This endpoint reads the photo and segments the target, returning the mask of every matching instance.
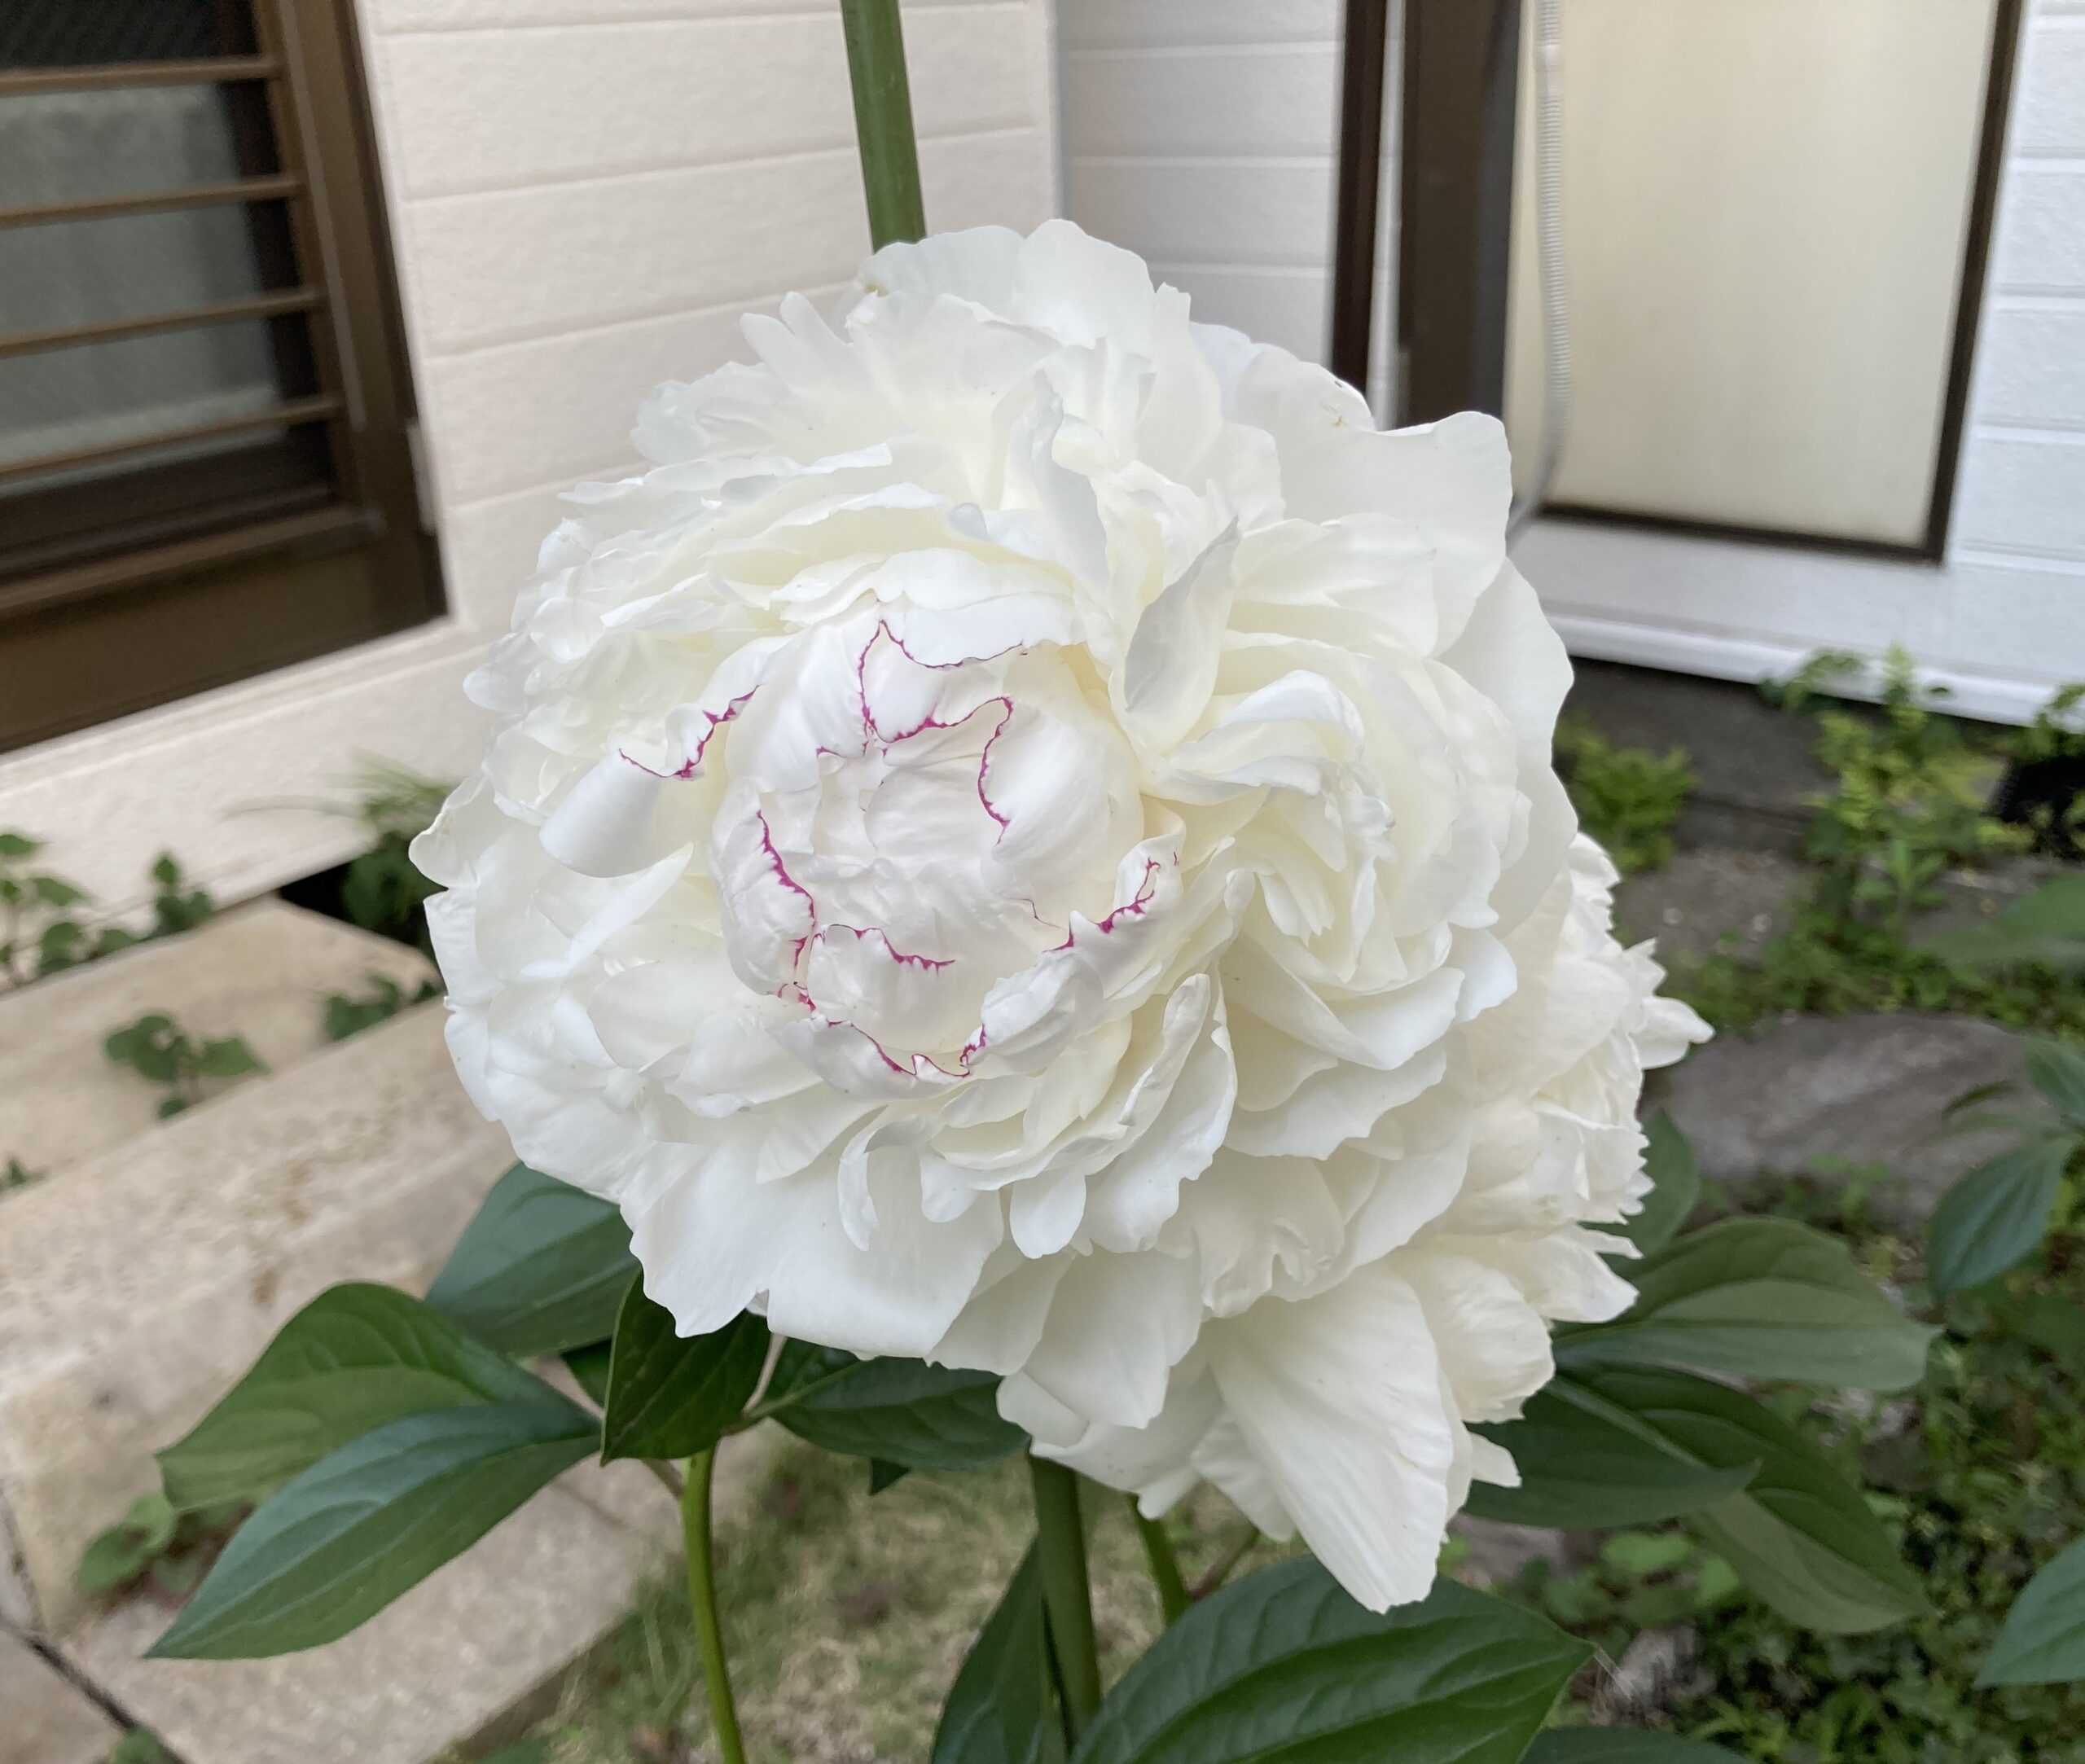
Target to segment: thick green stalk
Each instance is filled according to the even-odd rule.
[[[729,1679],[715,1591],[711,1534],[711,1487],[714,1459],[713,1448],[687,1459],[681,1492],[681,1506],[688,1584],[716,1749],[722,1764],[747,1764]]]
[[[871,235],[874,248],[924,238],[926,227],[898,0],[841,0]]]
[[[1097,1643],[1092,1613],[1085,1538],[1080,1510],[1078,1477],[1066,1467],[1031,1456],[1029,1459],[1038,1525],[1038,1551],[1049,1633],[1062,1687],[1068,1726],[1075,1740],[1098,1712],[1101,1699]]]
[[[1160,1600],[1164,1622],[1169,1627],[1189,1609],[1192,1601],[1164,1521],[1145,1517],[1133,1493],[1127,1499],[1145,1550]]]

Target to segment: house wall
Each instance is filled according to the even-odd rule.
[[[117,911],[138,899],[146,866],[166,849],[224,898],[239,898],[341,859],[362,842],[345,820],[263,805],[340,794],[359,754],[380,755],[441,777],[461,775],[483,737],[459,682],[500,630],[568,484],[633,463],[628,434],[640,397],[662,378],[691,378],[742,352],[736,320],[794,289],[827,296],[845,283],[867,248],[840,20],[833,0],[359,0],[361,24],[446,583],[449,616],[419,630],[0,758],[0,824],[51,839],[53,862]],[[904,15],[928,219],[943,229],[995,222],[1030,228],[1056,208],[1050,0],[906,0]]]
[[[1583,523],[1534,523],[1515,554],[1576,654],[1746,680],[1784,672],[1819,647],[1877,652],[1900,642],[1973,714],[2017,721],[2030,717],[2055,686],[2085,675],[2085,0],[2029,0],[2015,81],[1993,245],[1947,555],[1941,564],[1903,563],[1780,546],[1713,541]]]
[[[1312,359],[1322,359],[1326,344],[1339,89],[1340,0],[1059,0],[1065,213],[1086,229],[1144,256],[1156,275],[1188,293],[1196,317],[1233,326]]]

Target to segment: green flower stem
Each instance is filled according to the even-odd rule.
[[[926,227],[898,0],[841,0],[871,241],[875,247],[924,238]]]
[[[1069,1468],[1031,1455],[1029,1459],[1038,1525],[1038,1548],[1048,1630],[1063,1690],[1068,1726],[1074,1740],[1085,1731],[1099,1709],[1101,1700],[1097,1643],[1093,1619],[1085,1538],[1079,1504],[1078,1479]]]
[[[1189,1609],[1192,1601],[1163,1520],[1150,1520],[1143,1513],[1134,1493],[1128,1497],[1129,1504],[1144,1547],[1159,1598],[1165,1624],[1169,1627]]]
[[[711,1536],[711,1488],[714,1460],[714,1448],[687,1459],[681,1492],[681,1506],[688,1585],[716,1747],[722,1764],[746,1764],[746,1757],[729,1680],[716,1597]]]

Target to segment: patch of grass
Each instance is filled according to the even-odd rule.
[[[1567,718],[1557,727],[1555,745],[1556,763],[1584,830],[1602,845],[1623,875],[1661,868],[1672,857],[1674,828],[1697,782],[1687,753],[1676,748],[1662,755],[1609,742],[1581,718]]]
[[[766,1764],[911,1764],[927,1757],[942,1700],[975,1636],[1027,1547],[1034,1527],[1026,1468],[1017,1458],[984,1473],[913,1473],[871,1498],[866,1465],[790,1441],[779,1445],[748,1512],[721,1528],[719,1589],[736,1697],[749,1752]],[[542,1728],[553,1764],[683,1764],[709,1730],[683,1587],[660,1584],[590,1665],[571,1680],[558,1714]],[[1157,1636],[1161,1617],[1140,1543],[1122,1497],[1089,1490],[1089,1546],[1104,1674],[1112,1682]],[[1185,1503],[1172,1528],[1191,1582],[1246,1529],[1222,1497],[1203,1490]],[[1263,1543],[1247,1566],[1262,1565],[1288,1551]]]

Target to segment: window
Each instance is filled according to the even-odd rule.
[[[440,612],[437,564],[415,494],[410,388],[348,0],[0,0],[0,749],[24,744],[415,625]]]

